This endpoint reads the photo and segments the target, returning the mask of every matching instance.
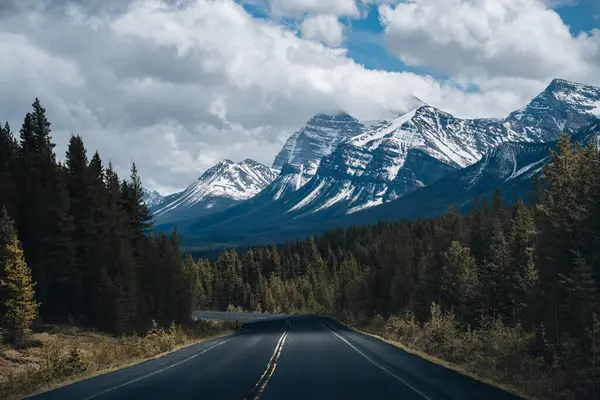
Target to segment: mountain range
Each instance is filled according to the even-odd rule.
[[[235,163],[227,159],[207,171],[184,191],[161,200],[155,195],[146,196],[157,221],[157,230],[169,230],[176,224],[187,247],[197,247],[259,244],[293,239],[337,226],[375,222],[380,219],[410,218],[441,214],[452,204],[461,209],[470,207],[475,196],[489,196],[497,187],[509,201],[517,196],[525,197],[531,185],[531,176],[542,168],[555,141],[563,130],[578,132],[597,129],[595,122],[600,116],[600,88],[556,79],[547,88],[524,107],[501,119],[461,119],[429,105],[424,104],[390,121],[361,122],[347,114],[317,115],[289,138],[270,168],[251,160]]]

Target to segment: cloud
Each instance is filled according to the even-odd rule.
[[[548,7],[551,8],[555,8],[573,6],[577,5],[580,2],[577,0],[544,0],[544,4]]]
[[[454,81],[440,82],[427,75],[369,70],[351,60],[345,50],[298,37],[297,33],[270,21],[254,18],[232,1],[219,0],[124,1],[13,0],[1,2],[0,24],[0,118],[18,128],[34,97],[39,97],[48,110],[59,155],[63,155],[70,132],[81,134],[91,151],[98,149],[106,162],[110,158],[121,173],[127,173],[130,162],[135,160],[147,187],[166,190],[185,187],[207,168],[223,158],[238,160],[251,157],[269,165],[287,137],[315,113],[344,110],[360,118],[371,119],[405,111],[412,106],[415,95],[439,107],[462,116],[502,116],[522,105],[548,82],[515,78],[507,86],[506,81],[488,80],[481,93],[467,93]],[[339,6],[338,12],[317,8],[314,14],[329,12],[335,16],[352,11]],[[595,54],[597,42],[582,39],[591,54]],[[304,5],[324,4],[320,1]]]
[[[541,81],[546,81],[556,76],[599,84],[600,74],[598,45],[600,37],[600,30],[573,36],[557,13],[538,0],[460,0],[449,2],[445,0],[416,0],[391,6],[384,5],[379,8],[381,21],[385,28],[389,49],[408,65],[425,67],[478,83],[494,78],[518,78]]]
[[[302,22],[300,28],[303,38],[317,40],[319,40],[331,46],[336,47],[341,45],[343,41],[343,26],[339,21],[337,17],[330,15],[319,15],[305,18]]]

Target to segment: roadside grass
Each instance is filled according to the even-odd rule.
[[[17,399],[139,363],[146,360],[159,357],[171,352],[216,336],[222,335],[239,329],[239,324],[234,322],[195,321],[186,328],[172,325],[166,330],[155,325],[143,336],[136,335],[116,337],[99,332],[66,325],[50,325],[42,326],[39,332],[32,334],[23,347],[15,348],[4,345],[0,346],[0,399],[7,400]]]

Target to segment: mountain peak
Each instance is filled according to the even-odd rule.
[[[559,78],[554,78],[550,83],[547,88],[548,89],[552,89],[568,87],[570,88],[577,87],[583,87],[588,86],[588,85]]]
[[[318,163],[322,157],[330,154],[336,148],[338,144],[348,139],[361,133],[363,126],[357,119],[346,113],[339,113],[334,115],[318,114],[309,119],[305,125],[288,139],[282,149],[276,157],[273,163],[273,168],[280,170],[284,164],[289,163],[297,165],[305,165],[311,163]]]
[[[146,204],[148,207],[152,207],[162,203],[164,200],[164,198],[158,191],[154,190],[149,190],[144,188],[142,189],[143,195],[143,200]]]
[[[314,120],[315,121],[321,120],[324,121],[357,121],[356,118],[345,112],[336,112],[338,113],[328,114],[320,113],[313,116],[309,121],[309,123]]]
[[[228,159],[221,161],[204,172],[197,180],[176,196],[161,204],[154,214],[159,220],[196,217],[214,212],[220,209],[226,208],[245,200],[252,198],[266,187],[277,177],[277,173],[270,168],[254,160],[248,158],[240,162],[236,163]]]
[[[587,126],[596,118],[600,116],[600,87],[578,83],[556,78],[548,85],[545,90],[532,99],[526,106],[510,114],[505,120],[508,124],[524,126],[541,141],[554,141],[564,129],[577,131]]]
[[[430,115],[432,114],[441,115],[448,117],[452,117],[452,115],[440,109],[430,105],[425,104],[425,105],[420,106],[414,110],[415,116]]]
[[[256,165],[263,165],[263,164],[253,159],[249,158],[245,158],[245,159],[241,161],[238,163],[236,164],[243,165],[241,164]]]

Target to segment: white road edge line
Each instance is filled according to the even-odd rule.
[[[183,360],[177,362],[166,367],[135,379],[127,382],[120,385],[109,388],[104,390],[84,399],[85,400],[91,400],[131,384],[155,375],[180,365],[185,363],[227,342],[233,338],[229,338],[209,347],[198,353]]]
[[[358,353],[374,365],[408,387],[416,393],[420,395],[423,399],[432,400],[432,399],[416,388],[384,367],[377,363],[372,359],[357,348],[347,340],[329,327],[323,323],[321,324]]]

